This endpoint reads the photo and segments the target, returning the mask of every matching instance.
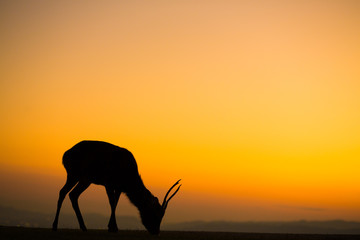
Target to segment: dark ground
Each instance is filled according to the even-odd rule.
[[[350,240],[355,239],[360,240],[360,235],[336,235],[328,234],[330,235],[322,234],[278,234],[256,233],[238,233],[216,232],[193,232],[171,231],[162,231],[160,236],[153,236],[144,231],[122,230],[117,233],[109,233],[105,230],[90,230],[86,232],[82,232],[81,230],[73,229],[60,229],[54,233],[51,229],[40,228],[8,227],[0,226],[0,240],[23,240],[27,239],[36,240],[65,240],[69,239],[84,240],[100,239],[109,240],[115,239],[117,240],[121,239],[126,240],[141,240],[146,239],[155,240],[168,240],[166,239],[179,240],[185,239],[208,240],[216,239],[227,240],[233,240],[237,239],[242,240],[320,240],[324,239],[339,240]]]

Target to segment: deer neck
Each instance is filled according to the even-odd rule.
[[[154,197],[148,189],[142,184],[141,183],[141,187],[137,188],[136,190],[130,191],[126,193],[130,201],[140,210],[144,209],[148,204]]]

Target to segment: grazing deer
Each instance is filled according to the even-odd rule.
[[[166,194],[162,204],[159,203],[158,198],[154,197],[148,189],[144,185],[138,171],[137,163],[131,152],[123,148],[105,142],[97,141],[81,141],[63,154],[63,164],[67,172],[67,179],[65,184],[59,192],[56,215],[54,220],[52,229],[57,230],[58,221],[61,205],[67,193],[73,188],[73,190],[68,194],[77,217],[80,227],[83,231],[87,231],[78,204],[78,199],[81,193],[87,189],[91,183],[97,184],[105,186],[111,209],[111,216],[108,225],[108,231],[113,232],[118,232],[115,215],[115,210],[121,193],[125,193],[133,204],[138,208],[142,222],[146,229],[152,234],[159,234],[161,222],[169,202],[179,190],[181,185],[176,190],[167,200],[170,191],[179,183],[180,179],[172,186]]]

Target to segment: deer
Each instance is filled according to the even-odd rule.
[[[111,209],[111,213],[108,228],[109,233],[118,231],[115,215],[116,207],[121,193],[125,194],[133,205],[138,209],[142,223],[146,229],[150,234],[157,235],[160,233],[160,225],[163,218],[169,202],[176,194],[182,185],[180,184],[172,195],[168,198],[169,193],[178,185],[181,179],[171,186],[165,196],[161,205],[157,197],[153,196],[151,192],[146,188],[139,174],[136,161],[132,153],[126,149],[106,142],[98,141],[81,141],[65,152],[62,159],[63,164],[67,174],[66,182],[59,192],[56,214],[52,227],[53,232],[57,230],[58,222],[61,206],[67,194],[70,190],[69,197],[74,210],[81,230],[87,231],[78,203],[79,196],[92,184],[101,185],[105,187]]]

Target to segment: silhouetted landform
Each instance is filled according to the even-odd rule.
[[[208,222],[204,221],[197,221],[174,223],[164,223],[161,230],[182,231],[195,231],[218,232],[241,232],[264,233],[318,234],[360,234],[360,222],[356,222],[337,220],[331,221],[302,221],[280,222],[240,222],[212,221]],[[50,228],[52,223],[53,214],[41,213],[19,210],[12,208],[0,206],[0,225],[5,226],[18,226],[27,227]],[[126,230],[145,230],[138,217],[128,216],[116,216],[119,225],[119,229]],[[100,214],[83,214],[86,220],[90,229],[107,229],[107,217]],[[59,226],[63,228],[78,228],[78,224],[74,214],[62,214]]]
[[[139,174],[136,161],[132,153],[126,149],[114,145],[106,142],[98,141],[81,141],[65,152],[62,161],[67,173],[67,177],[65,185],[60,189],[55,217],[52,226],[54,232],[58,227],[58,221],[61,208],[63,201],[68,193],[80,227],[83,231],[87,231],[78,203],[79,196],[92,184],[102,185],[105,187],[111,208],[111,214],[108,226],[108,232],[118,232],[115,214],[116,207],[121,193],[125,193],[132,204],[136,206],[139,211],[142,223],[150,234],[158,235],[160,231],[160,225],[167,208],[169,202],[180,189],[181,184],[169,198],[168,196],[171,190],[179,184],[180,179],[169,189],[160,205],[158,198],[154,196],[145,186]]]
[[[50,228],[52,224],[54,213],[42,213],[23,210],[19,210],[14,208],[0,206],[0,225],[7,226],[35,227],[42,228]],[[106,229],[109,218],[101,214],[93,213],[85,213],[84,218],[87,222],[90,229]],[[119,227],[121,229],[146,230],[138,217],[130,216],[116,216]],[[78,228],[78,223],[75,214],[71,213],[65,213],[60,216],[61,220],[58,227],[65,228]]]
[[[358,240],[360,235],[340,235],[336,234],[332,235],[326,234],[286,234],[264,233],[257,233],[213,232],[195,232],[173,231],[162,231],[160,238],[149,236],[146,231],[122,230],[118,234],[109,233],[105,230],[90,230],[87,232],[82,232],[76,229],[62,229],[57,232],[51,231],[50,229],[36,228],[12,227],[4,227],[0,226],[0,235],[2,240],[46,240],[50,239],[55,240],[67,240],[71,239],[82,240],[117,240],[121,239],[132,240],[146,240],[150,239],[173,240],[233,240],[237,239],[242,240],[308,240]]]
[[[305,233],[312,234],[360,234],[360,222],[354,222],[338,220],[326,221],[309,221],[301,220],[303,221],[275,222],[239,222],[217,221],[212,221],[208,222],[202,221],[195,221],[172,224],[166,224],[166,230],[187,231],[195,231],[218,232],[241,232],[264,233],[282,233],[305,234]]]

